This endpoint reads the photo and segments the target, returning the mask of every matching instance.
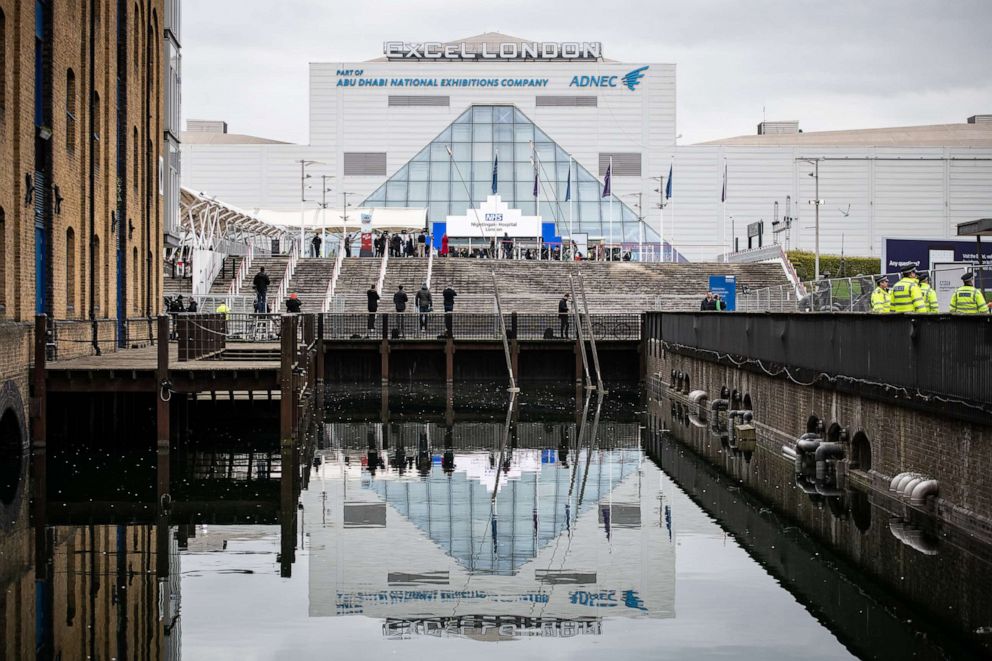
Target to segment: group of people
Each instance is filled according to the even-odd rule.
[[[384,257],[387,253],[391,257],[425,257],[432,244],[432,236],[423,230],[418,233],[408,232],[404,233],[396,232],[391,235],[385,231],[377,234],[373,240],[373,249],[375,257]],[[346,251],[346,256],[350,257],[350,251]]]
[[[873,313],[883,314],[890,313],[940,313],[936,290],[930,285],[928,273],[924,272],[918,274],[915,268],[909,268],[901,272],[901,279],[890,289],[888,277],[883,275],[876,278],[876,287],[871,296],[871,308]],[[975,275],[970,271],[961,276],[963,284],[952,295],[949,312],[961,314],[978,314],[992,312],[992,302],[986,302],[982,291],[974,286]]]
[[[700,305],[700,311],[726,311],[727,309],[726,303],[721,299],[719,295],[711,291],[708,291],[705,296]]]
[[[415,294],[414,299],[415,312],[419,313],[419,330],[425,333],[428,329],[429,319],[429,313],[433,312],[433,297],[428,285],[425,281]],[[403,285],[399,285],[397,290],[393,295],[393,303],[395,310],[398,314],[396,325],[393,330],[394,336],[400,338],[405,336],[404,312],[406,314],[409,297]],[[368,316],[366,337],[370,337],[373,333],[381,297],[374,283],[367,292],[367,306]],[[452,323],[452,315],[457,292],[449,285],[442,292],[443,309],[445,314],[445,332],[447,337],[452,337],[453,332]]]

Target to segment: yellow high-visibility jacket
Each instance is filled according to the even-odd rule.
[[[871,308],[873,313],[890,313],[890,294],[888,290],[883,289],[880,287],[876,287],[871,296]]]
[[[922,283],[920,286],[927,312],[932,313],[939,313],[939,306],[936,292],[928,283]]]
[[[984,313],[988,311],[987,303],[981,290],[969,285],[965,285],[957,289],[952,297],[950,309],[952,313],[969,314],[975,314]]]
[[[902,313],[911,312],[922,313],[926,311],[926,307],[924,301],[922,292],[915,278],[902,277],[891,290],[890,301],[890,311],[894,313]]]

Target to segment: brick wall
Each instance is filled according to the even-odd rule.
[[[863,479],[875,489],[885,492],[892,477],[905,471],[917,471],[940,481],[939,497],[931,512],[944,520],[974,531],[992,540],[992,492],[989,487],[992,470],[992,427],[968,423],[902,406],[895,398],[889,402],[872,400],[821,388],[799,385],[784,378],[772,377],[661,350],[658,345],[649,345],[648,372],[666,388],[672,370],[682,371],[689,376],[691,390],[702,389],[715,400],[724,386],[749,398],[752,404],[760,444],[771,453],[780,454],[782,444],[791,444],[806,432],[808,419],[815,415],[828,430],[834,422],[847,430],[852,440],[859,432],[865,435],[871,447],[872,469],[863,473]]]

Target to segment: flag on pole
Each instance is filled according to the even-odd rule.
[[[666,199],[671,199],[672,195],[673,185],[673,165],[674,164],[670,165],[670,169],[665,189],[665,195]]]
[[[491,188],[493,196],[497,194],[498,184],[498,151],[496,151],[493,164],[492,179],[492,184]]]
[[[539,192],[538,170],[536,166],[535,167],[534,173],[533,196],[534,198],[538,198]]]
[[[564,198],[564,201],[570,201],[571,196],[571,192],[570,173],[571,175],[570,166],[569,162],[569,167],[567,175],[566,190]]]
[[[726,202],[727,184],[727,165],[725,161],[725,166],[723,176],[723,181],[721,193],[721,202]]]
[[[604,180],[604,186],[602,194],[602,198],[606,198],[612,196],[611,184],[612,158],[611,161],[607,168]]]

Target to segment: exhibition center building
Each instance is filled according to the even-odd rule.
[[[992,124],[981,114],[962,124],[836,132],[799,132],[798,122],[764,122],[757,134],[692,146],[676,145],[676,65],[656,62],[618,62],[597,42],[548,43],[489,33],[449,43],[384,42],[381,56],[365,62],[310,63],[309,144],[299,145],[228,133],[224,122],[191,122],[183,138],[183,184],[287,227],[324,204],[327,227],[365,211],[378,221],[391,209],[420,209],[424,224],[457,240],[494,234],[617,245],[647,259],[680,256],[693,260],[709,260],[731,249],[734,236],[746,237],[746,226],[761,222],[761,241],[813,249],[814,200],[819,186],[821,248],[827,252],[880,255],[883,236],[950,237],[957,222],[992,215]]]

